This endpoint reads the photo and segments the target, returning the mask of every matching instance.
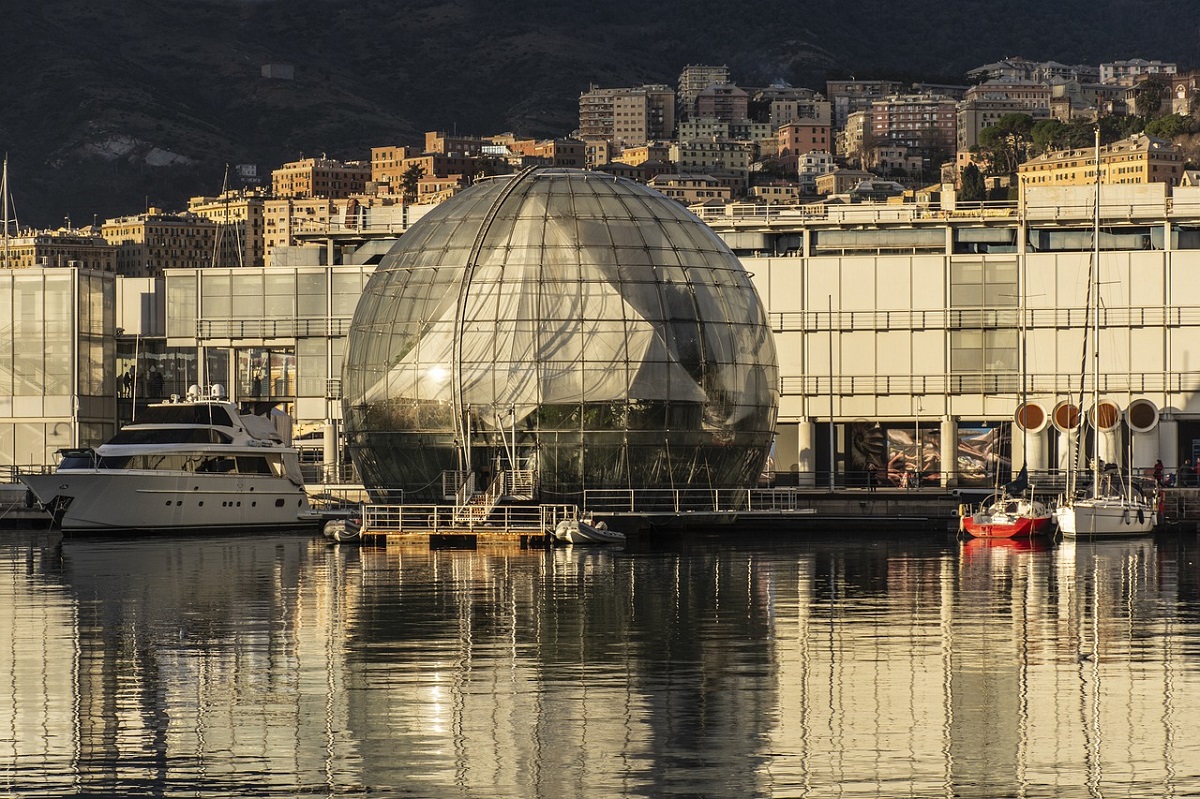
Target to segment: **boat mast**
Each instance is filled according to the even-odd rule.
[[[0,203],[3,207],[3,268],[10,268],[9,225],[8,167],[7,154],[4,154],[2,176],[0,176]]]
[[[1098,123],[1095,130],[1095,186],[1093,232],[1093,246],[1090,290],[1092,323],[1091,327],[1093,367],[1092,372],[1092,406],[1094,438],[1092,465],[1092,498],[1098,498],[1100,473],[1099,458],[1101,435],[1099,413],[1099,390],[1100,370],[1099,347],[1099,317],[1100,303],[1099,299],[1100,279],[1100,196],[1101,188],[1100,165],[1100,132]]]

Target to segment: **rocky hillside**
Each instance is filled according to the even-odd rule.
[[[726,63],[743,86],[779,80],[820,88],[828,77],[876,77],[961,82],[966,70],[1010,54],[1079,64],[1139,56],[1199,65],[1200,4],[1153,0],[1061,0],[1055,4],[1032,2],[843,0],[839,3],[803,3],[796,0],[663,0],[659,2],[547,0],[502,3],[459,0],[41,0],[9,6],[0,29],[0,148],[10,153],[12,191],[22,222],[52,225],[138,211],[148,203],[177,209],[190,194],[219,191],[225,163],[257,163],[263,174],[285,160],[322,153],[341,158],[364,157],[372,144],[415,142],[427,128],[480,134],[508,130],[532,136],[563,134],[575,127],[578,95],[592,83],[607,86],[674,81],[687,63]],[[294,81],[262,78],[262,66],[276,62],[294,65]]]

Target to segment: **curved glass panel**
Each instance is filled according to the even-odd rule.
[[[344,417],[352,454],[369,489],[402,488],[415,498],[440,495],[442,470],[470,468],[480,474],[506,468],[536,468],[543,500],[573,499],[584,489],[739,487],[754,485],[771,442],[779,400],[775,346],[757,293],[738,259],[710,229],[674,201],[632,181],[573,170],[536,169],[474,186],[426,215],[393,247],[369,281],[350,328],[345,369]]]

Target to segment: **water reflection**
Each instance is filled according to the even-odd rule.
[[[438,796],[898,796],[1172,796],[1189,792],[1200,774],[1200,749],[1188,721],[1200,717],[1195,537],[1096,543],[956,542],[943,534],[914,539],[872,536],[695,538],[622,550],[591,549],[442,551],[338,548],[303,536],[59,541],[36,532],[0,533],[0,623],[13,632],[0,651],[0,776],[7,791],[51,796],[85,793],[319,796],[372,792]]]

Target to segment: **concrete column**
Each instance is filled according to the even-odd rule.
[[[1129,431],[1132,438],[1132,465],[1135,475],[1140,472],[1149,472],[1157,459],[1161,458],[1159,437],[1157,429],[1143,433]],[[1165,459],[1164,461],[1164,474],[1169,473]]]
[[[1074,460],[1077,454],[1076,449],[1079,444],[1078,438],[1082,431],[1078,429],[1071,431],[1059,431],[1054,428],[1059,438],[1058,457],[1058,468],[1063,471],[1073,470],[1077,468],[1087,469],[1087,464]]]
[[[1023,442],[1022,458],[1017,462],[1026,464],[1031,474],[1045,472],[1048,468],[1047,437],[1047,431],[1043,430],[1042,432],[1034,432],[1022,433],[1015,438],[1017,443]]]
[[[799,443],[799,425],[795,423],[782,423],[777,425],[774,449],[775,470],[779,473],[791,473],[797,471],[800,456]]]
[[[1152,431],[1150,435],[1157,431],[1159,456],[1163,461],[1165,469],[1168,474],[1173,474],[1178,468],[1180,464],[1180,459],[1178,435],[1178,424],[1173,417],[1173,415],[1161,414],[1156,431]]]
[[[800,487],[815,488],[816,459],[815,446],[816,425],[810,419],[797,424],[797,452],[796,467],[799,479],[798,483]]]
[[[1125,465],[1125,459],[1121,439],[1121,432],[1119,426],[1116,430],[1099,433],[1098,442],[1098,453],[1105,464],[1115,464],[1123,470]]]
[[[339,481],[340,454],[339,454],[337,425],[336,421],[330,420],[323,425],[323,469],[326,481],[333,482]]]
[[[958,441],[958,421],[956,417],[943,417],[940,423],[940,439],[941,483],[942,487],[954,487],[958,485],[957,461]]]

